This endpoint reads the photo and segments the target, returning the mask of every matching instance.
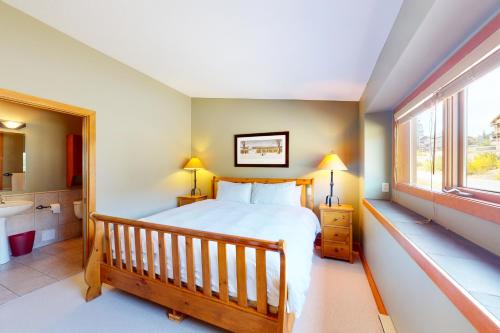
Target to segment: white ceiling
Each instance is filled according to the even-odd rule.
[[[39,0],[35,1],[5,0],[5,2],[66,34],[192,97],[290,99],[342,100],[355,101],[359,100],[398,13],[402,0],[238,0],[197,1],[193,0],[149,0],[145,1],[119,0]]]

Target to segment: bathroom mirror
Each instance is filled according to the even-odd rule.
[[[24,192],[25,188],[26,157],[25,144],[25,134],[12,132],[0,132],[0,190],[3,191]]]
[[[82,179],[82,131],[83,125],[81,117],[43,110],[23,105],[0,101],[0,152],[0,191],[4,194],[25,194],[55,191],[81,189]],[[12,126],[19,123],[23,125],[15,129],[6,126]]]

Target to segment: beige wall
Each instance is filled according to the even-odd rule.
[[[183,162],[190,154],[190,98],[112,59],[10,7],[0,2],[0,38],[2,45],[0,68],[0,87],[91,109],[96,111],[97,136],[96,169],[97,210],[102,213],[130,217],[142,216],[176,205],[176,195],[185,194],[189,187],[189,173],[180,170]]]
[[[387,112],[368,113],[364,114],[364,134],[362,140],[364,140],[364,197],[371,199],[380,199],[389,200],[391,196],[389,192],[382,192],[382,183],[387,183],[391,184],[392,180],[392,125],[393,115],[391,111]]]
[[[15,132],[25,134],[26,168],[26,173],[25,192],[37,192],[59,190],[66,188],[66,134],[81,134],[82,130],[82,118],[74,116],[53,112],[41,110],[21,105],[0,101],[0,119],[14,120],[26,123],[26,127]]]
[[[342,201],[358,207],[358,147],[358,102],[339,102],[279,100],[217,99],[193,98],[192,103],[192,154],[201,158],[208,170],[199,172],[199,185],[204,193],[209,193],[212,175],[246,177],[315,177],[315,197],[316,205],[323,201],[329,190],[329,172],[316,169],[323,156],[332,150],[337,152],[350,170],[346,172],[337,172],[334,176],[335,185],[334,192],[339,194]],[[272,131],[290,131],[290,168],[262,168],[234,167],[234,134],[265,132]],[[357,214],[355,232],[357,238]]]

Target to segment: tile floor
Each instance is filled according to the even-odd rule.
[[[0,265],[0,305],[9,301],[55,282],[66,278],[82,271],[82,238],[76,238],[60,242],[36,249],[31,253],[20,257],[12,257],[10,262]]]

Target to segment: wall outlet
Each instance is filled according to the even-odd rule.
[[[42,242],[49,241],[55,239],[55,229],[50,229],[46,230],[43,230],[41,236],[41,240]]]
[[[382,192],[386,193],[389,192],[389,183],[382,183]]]

